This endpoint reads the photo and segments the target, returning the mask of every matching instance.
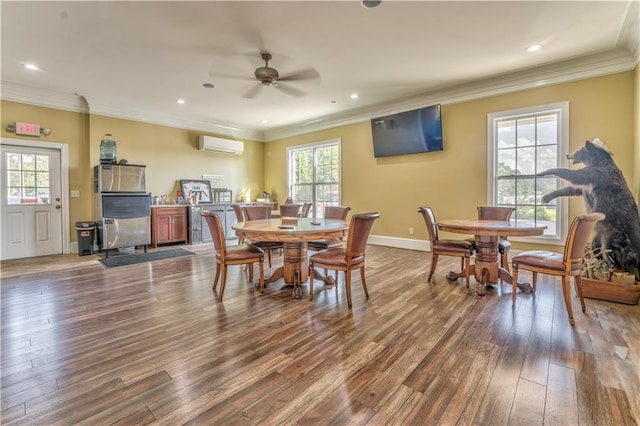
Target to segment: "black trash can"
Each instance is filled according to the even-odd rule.
[[[93,247],[95,228],[96,225],[95,222],[76,222],[75,226],[77,233],[77,238],[78,252],[80,256],[89,255],[93,255]]]

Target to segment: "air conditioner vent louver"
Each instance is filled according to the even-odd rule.
[[[225,153],[229,153],[239,155],[243,154],[244,148],[244,142],[238,141],[216,137],[200,135],[199,138],[199,149],[203,151],[218,152]]]

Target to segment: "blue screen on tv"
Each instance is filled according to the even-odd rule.
[[[443,150],[442,126],[440,104],[419,109],[371,119],[374,154],[375,158]]]

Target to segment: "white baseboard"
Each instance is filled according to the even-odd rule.
[[[369,244],[376,245],[398,248],[422,251],[430,251],[430,242],[425,240],[420,240],[401,238],[384,236],[370,235],[368,241]]]

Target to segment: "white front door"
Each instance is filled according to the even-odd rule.
[[[4,260],[63,253],[62,228],[62,209],[61,158],[60,150],[25,146],[2,145],[1,186],[2,207],[1,220],[1,246],[0,259]]]

